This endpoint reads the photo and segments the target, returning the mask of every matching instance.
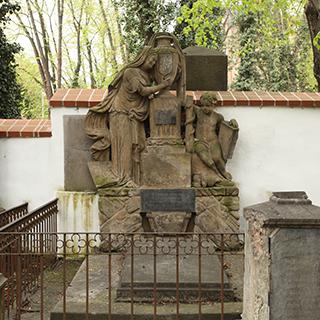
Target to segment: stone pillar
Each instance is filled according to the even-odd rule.
[[[320,308],[320,272],[320,207],[313,206],[305,192],[274,192],[269,201],[245,208],[244,214],[247,224],[245,247],[244,308],[242,318],[246,320],[319,320]]]

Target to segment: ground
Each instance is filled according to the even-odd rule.
[[[63,262],[60,258],[52,267],[47,268],[44,273],[44,319],[49,319],[50,312],[62,297],[63,295]],[[23,320],[32,320],[40,318],[40,289],[34,293],[34,294],[30,296],[29,303],[24,307],[24,311],[21,318]],[[72,280],[77,271],[81,265],[83,259],[76,258],[78,259],[66,259],[66,280],[68,285]]]

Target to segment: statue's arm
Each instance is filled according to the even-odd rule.
[[[138,89],[139,94],[143,96],[148,96],[158,92],[159,91],[171,85],[171,81],[170,79],[166,79],[164,80],[160,84],[153,86],[145,86],[141,83],[139,84]]]
[[[157,92],[167,87],[168,85],[168,84],[164,82],[158,85],[152,86],[142,86],[144,85],[140,84],[137,91],[142,96],[148,96]]]

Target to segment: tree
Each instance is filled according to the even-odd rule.
[[[210,1],[206,0],[181,0],[180,15],[177,20],[178,24],[176,28],[177,37],[182,40],[183,47],[193,45],[204,46],[210,48],[222,49],[226,37],[228,33],[226,26],[229,17],[229,13],[221,0],[212,0]]]
[[[19,52],[21,48],[15,43],[9,43],[4,31],[6,24],[9,20],[11,15],[19,10],[20,8],[17,4],[7,0],[1,0],[0,3],[0,62],[1,60],[0,69],[0,118],[19,118],[20,114],[19,107],[22,99],[21,88],[17,82],[16,75],[16,71],[15,54]]]
[[[21,53],[16,57],[17,61],[17,78],[18,82],[22,88],[23,93],[23,97],[22,102],[20,107],[21,115],[25,118],[48,118],[48,102],[45,96],[42,85],[41,78],[37,64],[33,59],[26,56],[25,54]]]
[[[303,20],[303,3],[299,0],[266,0],[262,1],[242,0],[196,0],[191,4],[182,6],[179,21],[185,24],[183,31],[186,34],[195,33],[196,44],[204,46],[231,49],[238,57],[238,74],[233,87],[238,90],[286,90],[291,91],[312,89],[312,82],[306,83],[306,79],[310,80],[309,70],[311,48],[301,39],[305,39],[306,30],[303,26],[307,23]],[[231,42],[229,32],[232,28],[235,35]],[[215,15],[216,19],[211,18]]]
[[[122,25],[124,42],[127,44],[127,49],[131,55],[135,55],[140,51],[144,44],[146,44],[153,34],[160,31],[167,31],[172,21],[175,21],[177,14],[176,5],[176,1],[170,0],[166,1],[158,0],[113,0],[116,7],[120,12],[120,21]]]
[[[312,48],[313,52],[313,62],[314,66],[313,70],[318,86],[318,90],[320,93],[320,18],[319,20],[320,14],[320,0],[308,0],[305,6],[305,13],[308,23],[309,30],[311,41]]]

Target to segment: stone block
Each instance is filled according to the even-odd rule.
[[[291,319],[299,320],[306,319],[315,320],[319,319],[320,309],[319,303],[320,299],[319,265],[320,257],[319,244],[320,246],[320,234],[319,229],[281,229],[276,234],[271,237],[270,249],[271,253],[271,265],[270,269],[271,275],[271,284],[272,292],[270,296],[270,319],[274,320]]]
[[[200,47],[189,47],[183,50],[186,60],[186,86],[187,90],[217,91],[224,91],[228,90],[227,78],[228,58],[226,55],[216,50]]]
[[[184,147],[176,145],[177,146],[158,146],[156,147],[148,146],[141,156],[142,178],[142,186],[152,188],[186,188],[191,186],[191,158],[190,154],[186,153]]]
[[[85,134],[84,127],[85,116],[69,116],[65,115],[63,118],[64,132],[64,153],[65,187],[64,185],[66,191],[95,191],[96,189],[91,177],[87,164],[91,157],[89,150],[92,142]]]

